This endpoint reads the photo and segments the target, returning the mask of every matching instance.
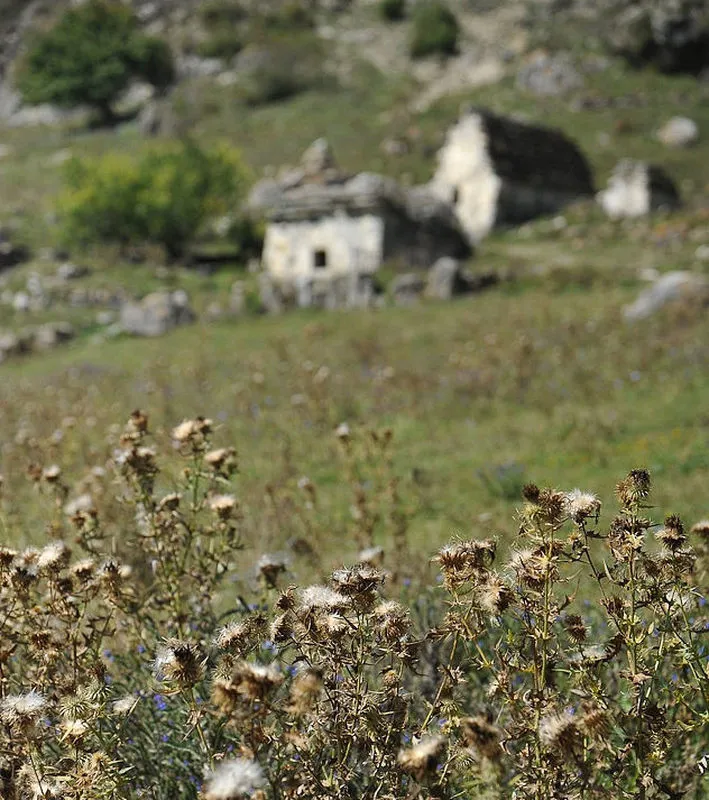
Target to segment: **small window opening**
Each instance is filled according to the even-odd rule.
[[[453,205],[457,205],[459,201],[460,197],[460,191],[458,187],[453,188],[452,203]]]
[[[316,250],[314,253],[314,267],[318,269],[322,269],[327,267],[327,254],[325,250]]]

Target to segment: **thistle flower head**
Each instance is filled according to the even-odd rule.
[[[579,489],[575,489],[564,495],[564,511],[570,519],[579,524],[590,518],[597,519],[601,508],[601,503],[599,499],[595,494],[584,492]]]
[[[687,541],[687,536],[681,519],[675,515],[670,515],[665,520],[664,527],[655,534],[658,541],[671,552],[675,552],[681,549]]]
[[[225,520],[229,519],[233,514],[237,506],[237,500],[232,494],[219,494],[217,495],[213,495],[209,500],[209,504],[210,508],[220,519]]]
[[[400,751],[397,758],[398,763],[402,770],[414,776],[417,781],[421,781],[427,776],[434,774],[446,747],[446,740],[440,736],[425,737],[419,742],[411,747]]]
[[[616,494],[623,508],[629,509],[637,506],[649,496],[651,488],[651,479],[649,473],[643,469],[635,469],[630,472],[627,477],[620,482],[616,487]]]
[[[378,629],[384,639],[388,641],[396,641],[408,633],[411,627],[411,620],[408,611],[397,601],[389,600],[381,603],[374,609],[374,613],[377,623]]]
[[[491,719],[480,715],[461,719],[461,729],[462,737],[467,747],[471,748],[477,754],[492,761],[498,761],[502,754],[502,749],[500,743],[502,733],[500,729],[493,725]]]
[[[37,560],[37,567],[41,572],[58,573],[68,565],[70,556],[70,550],[63,541],[54,541],[44,547],[41,551]]]
[[[554,711],[546,715],[540,720],[538,733],[540,742],[551,750],[557,749],[563,754],[571,754],[576,748],[579,741],[579,719],[567,709],[563,711]]]
[[[153,672],[157,680],[175,683],[181,688],[194,686],[204,676],[206,663],[206,659],[196,644],[175,639],[169,639],[158,647],[153,664]]]
[[[34,689],[24,694],[8,695],[0,702],[0,719],[12,728],[17,734],[28,735],[32,733],[48,704],[46,698]]]
[[[207,777],[204,788],[204,794],[205,800],[237,800],[250,797],[266,782],[262,769],[258,763],[250,759],[238,758],[221,762]]]
[[[185,420],[172,430],[172,438],[177,442],[181,444],[188,443],[202,442],[204,438],[210,434],[212,430],[213,424],[212,420],[200,417],[190,420]]]
[[[339,612],[345,610],[350,607],[352,602],[350,598],[339,592],[324,586],[314,585],[302,589],[299,594],[300,607],[306,611],[314,611]]]

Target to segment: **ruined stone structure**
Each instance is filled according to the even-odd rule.
[[[300,169],[290,172],[279,181],[261,182],[252,193],[248,206],[266,216],[267,227],[262,257],[262,266],[272,285],[292,303],[301,306],[319,305],[328,307],[367,305],[372,297],[373,275],[383,263],[401,264],[409,269],[427,268],[443,255],[462,259],[470,254],[470,247],[451,207],[425,188],[405,189],[392,179],[369,173],[348,177],[337,170],[326,144],[320,139],[305,154]]]
[[[622,159],[616,166],[609,180],[607,188],[598,194],[597,199],[608,216],[613,219],[640,217],[661,208],[674,209],[680,205],[679,193],[672,179],[660,167],[631,159]]]
[[[556,212],[565,205],[579,198],[593,195],[594,191],[590,167],[575,144],[558,131],[524,124],[485,112],[467,112],[448,133],[445,144],[439,154],[438,168],[430,185],[433,192],[444,201],[452,204],[471,244],[475,244],[497,226],[521,223],[540,215]]]

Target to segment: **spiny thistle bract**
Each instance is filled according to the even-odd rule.
[[[257,513],[240,502],[236,449],[213,446],[214,424],[205,418],[184,421],[171,430],[172,457],[180,460],[177,475],[165,472],[168,456],[152,443],[148,416],[136,411],[119,435],[112,468],[121,482],[115,498],[129,513],[119,541],[105,526],[98,503],[66,501],[83,490],[69,486],[59,465],[33,466],[28,477],[55,500],[49,541],[44,547],[0,550],[0,796],[13,800],[29,798],[196,800],[305,800],[377,798],[568,798],[574,800],[709,796],[702,767],[709,730],[709,671],[705,638],[709,629],[703,594],[709,566],[708,522],[690,528],[672,514],[658,527],[649,519],[650,475],[638,469],[617,484],[619,512],[602,525],[600,499],[590,492],[525,486],[518,517],[518,538],[509,552],[490,539],[453,541],[433,557],[442,581],[432,588],[400,579],[416,560],[398,526],[391,542],[373,542],[376,514],[355,480],[356,522],[352,545],[359,562],[324,573],[313,584],[288,585],[302,565],[293,557],[246,550],[241,525]],[[345,472],[357,475],[358,430],[344,425],[337,428]],[[367,447],[389,459],[391,434],[367,437]],[[319,495],[310,479],[300,482],[310,513]],[[299,550],[313,572],[311,552],[301,543]],[[387,477],[388,497],[400,503]],[[388,563],[389,543],[398,563]]]

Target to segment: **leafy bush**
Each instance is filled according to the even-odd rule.
[[[426,0],[416,6],[412,18],[412,30],[410,42],[410,53],[413,58],[419,58],[437,54],[450,55],[456,53],[459,33],[459,25],[456,17],[447,5],[437,0]]]
[[[150,242],[161,244],[171,259],[182,257],[209,218],[233,209],[238,203],[245,184],[245,170],[238,156],[224,148],[206,152],[190,141],[167,149],[153,151],[139,159],[121,155],[110,155],[94,162],[75,159],[69,165],[67,172],[68,189],[60,203],[67,241],[84,245],[96,242],[113,242],[123,246]]]
[[[25,100],[30,103],[53,103],[66,107],[88,105],[97,110],[104,121],[112,118],[112,105],[134,79],[143,79],[163,90],[174,78],[173,60],[167,44],[161,40],[140,33],[136,16],[122,3],[106,0],[92,0],[84,5],[66,11],[56,25],[38,38],[30,49],[19,76],[18,85]]]
[[[379,13],[384,20],[395,22],[404,19],[406,12],[406,0],[380,0],[379,7]]]
[[[690,535],[674,514],[657,527],[648,519],[650,475],[635,469],[617,485],[618,512],[602,526],[600,500],[592,493],[525,487],[515,552],[502,559],[493,540],[456,540],[434,556],[441,574],[435,588],[401,580],[411,560],[397,486],[389,473],[391,434],[337,428],[343,475],[355,485],[357,540],[366,547],[353,567],[337,569],[318,585],[292,586],[291,566],[279,555],[247,552],[242,532],[246,521],[269,513],[268,508],[242,507],[235,494],[239,483],[236,451],[214,445],[211,419],[187,419],[166,433],[165,448],[156,448],[146,415],[135,410],[124,428],[112,432],[111,474],[97,493],[104,503],[110,485],[126,518],[113,534],[90,494],[66,504],[71,491],[58,465],[31,465],[37,505],[45,502],[52,540],[42,549],[0,547],[0,600],[8,611],[1,620],[0,789],[3,798],[60,797],[69,800],[194,800],[368,798],[599,798],[603,800],[707,796],[702,784],[709,709],[709,677],[705,639],[709,624],[704,596],[709,558],[709,522],[698,523]],[[320,490],[305,478],[299,483],[302,500],[289,496],[284,525],[316,517]],[[392,520],[395,558],[390,562],[373,540],[376,515]],[[364,485],[375,475],[382,502],[375,507]],[[599,600],[593,607],[581,597],[591,589]]]

